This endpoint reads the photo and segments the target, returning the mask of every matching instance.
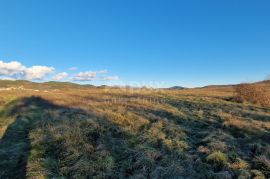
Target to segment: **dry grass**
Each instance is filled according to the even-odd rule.
[[[0,95],[1,102],[0,123],[0,128],[3,134],[0,143],[0,178],[122,178],[196,178],[235,177],[270,177],[268,165],[269,163],[270,109],[251,104],[245,105],[226,100],[233,96],[233,88],[228,87],[224,88],[215,87],[189,90],[137,90],[81,88],[50,89],[35,91],[24,91],[20,90],[2,91]]]
[[[235,100],[238,102],[243,102],[241,103],[248,102],[254,104],[258,104],[264,106],[270,106],[270,96],[265,87],[263,87],[257,84],[242,84],[234,86],[236,95],[235,96]]]

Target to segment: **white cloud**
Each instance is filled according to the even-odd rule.
[[[46,66],[33,66],[27,67],[17,61],[13,61],[9,62],[0,61],[0,79],[19,80],[44,80],[47,76],[55,71],[56,70],[52,67]],[[90,81],[97,80],[106,81],[119,80],[119,76],[107,76],[105,75],[109,72],[106,70],[102,70],[98,71],[92,71],[80,72],[74,75],[73,76],[72,78],[68,78],[69,74],[65,72],[58,73],[51,77],[51,79],[56,81],[60,81],[66,78],[69,80],[78,81]],[[71,70],[77,70],[77,67],[72,67],[68,69]]]
[[[56,81],[60,81],[68,77],[68,73],[64,72],[60,73],[59,73],[55,75],[52,79]]]
[[[106,77],[102,77],[102,80],[106,81],[110,81],[119,80],[119,77],[117,76],[110,76]]]
[[[41,66],[33,66],[28,68],[23,65],[19,62],[15,61],[7,62],[0,61],[0,76],[4,76],[6,78],[10,78],[26,80],[42,80],[45,76],[54,71],[54,69],[53,67]]]
[[[75,67],[71,67],[69,68],[68,69],[68,70],[73,71],[77,70],[79,68]]]
[[[108,81],[117,80],[120,78],[117,76],[99,76],[102,75],[106,74],[109,72],[106,70],[101,70],[99,71],[93,72],[87,71],[89,72],[81,72],[74,75],[72,79],[75,81],[90,81],[97,80]]]
[[[21,63],[16,61],[8,62],[7,63],[2,61],[0,61],[0,75],[12,76],[15,75],[22,74],[26,68],[26,67],[21,64]]]
[[[79,73],[74,75],[73,80],[76,81],[91,81],[96,79],[97,73],[98,72],[81,72]]]
[[[41,66],[33,66],[29,68],[28,68],[25,70],[24,79],[29,80],[41,80],[47,75],[53,72],[54,70],[54,68],[53,67]]]

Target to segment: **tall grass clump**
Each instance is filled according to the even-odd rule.
[[[226,155],[226,154],[223,153],[219,151],[215,151],[217,152],[214,152],[209,155],[208,155],[206,159],[208,163],[212,164],[212,165],[214,168],[219,170],[228,166],[228,159]]]
[[[265,88],[256,84],[239,84],[234,87],[235,93],[235,98],[234,96],[235,101],[240,102],[242,103],[247,102],[254,104],[257,104],[265,107],[270,106],[270,96],[267,92]]]

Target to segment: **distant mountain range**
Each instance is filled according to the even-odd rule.
[[[186,87],[178,86],[172,86],[174,87],[170,87],[169,89],[176,90],[188,89]]]
[[[8,80],[0,80],[0,88],[5,88],[22,86],[25,88],[45,89],[55,89],[74,88],[102,88],[100,89],[109,88],[139,88],[137,87],[130,87],[132,86],[127,87],[123,86],[124,87],[118,86],[108,86],[106,85],[96,86],[89,84],[80,84],[69,82],[58,82],[54,81],[44,82],[37,83],[39,82],[34,82],[23,80],[14,80],[16,81]],[[202,87],[199,88],[225,88],[234,86],[236,84],[233,84],[229,85],[210,85]],[[267,80],[263,81],[256,82],[253,84],[256,84],[270,87],[270,80]],[[173,90],[177,90],[190,89],[182,86],[172,86],[174,87],[164,88],[165,89]],[[146,87],[141,87],[144,88]]]

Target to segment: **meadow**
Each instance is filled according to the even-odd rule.
[[[203,88],[172,90],[168,89],[98,88],[90,86],[82,86],[65,83],[55,83],[37,84],[26,82],[12,82],[2,81],[0,89],[0,178],[33,178],[37,179],[48,178],[163,178],[236,178],[244,179],[253,178],[259,179],[270,178],[270,108],[256,104],[239,102],[232,100],[235,95],[234,88],[230,86],[211,86]],[[270,82],[257,83],[265,88],[270,87]]]

